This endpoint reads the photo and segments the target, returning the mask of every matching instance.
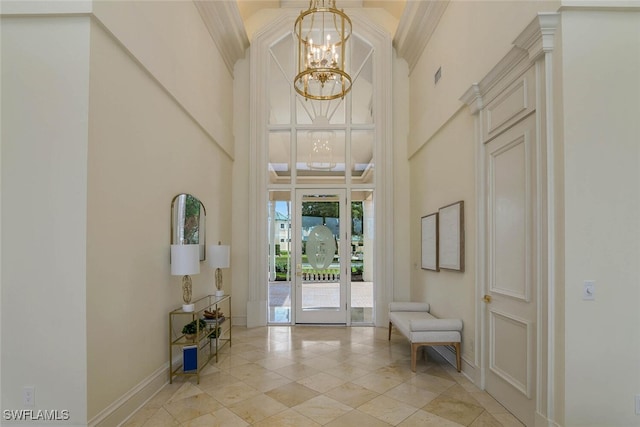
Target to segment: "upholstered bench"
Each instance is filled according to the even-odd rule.
[[[446,345],[455,346],[457,372],[461,372],[461,357],[460,348],[462,324],[462,319],[439,319],[429,313],[430,307],[428,303],[406,302],[392,302],[389,306],[389,340],[391,340],[392,325],[411,342],[411,371],[416,372],[417,349],[423,346]]]

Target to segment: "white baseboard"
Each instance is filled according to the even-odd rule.
[[[108,427],[120,425],[130,418],[137,410],[143,406],[165,386],[168,382],[168,377],[169,373],[167,363],[163,367],[159,368],[149,376],[142,381],[103,410],[88,422],[88,427]]]

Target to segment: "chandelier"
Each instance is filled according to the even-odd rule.
[[[336,167],[336,163],[333,157],[333,147],[335,139],[335,134],[333,131],[323,130],[317,130],[313,131],[309,131],[308,136],[310,143],[310,150],[307,165],[310,170],[324,170],[329,171]]]
[[[294,87],[296,91],[307,99],[322,100],[330,100],[338,98],[344,98],[351,88],[352,81],[350,75],[345,71],[346,43],[351,34],[352,27],[351,20],[343,11],[336,8],[335,0],[310,0],[309,9],[301,12],[295,23],[294,30],[298,40],[298,72],[294,80]]]

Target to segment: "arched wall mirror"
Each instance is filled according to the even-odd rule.
[[[200,261],[205,260],[206,256],[205,250],[206,246],[205,235],[206,209],[200,200],[193,195],[184,193],[176,196],[172,199],[171,210],[172,214],[171,223],[171,244],[198,244],[200,251]]]

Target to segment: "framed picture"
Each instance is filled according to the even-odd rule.
[[[464,202],[460,201],[439,209],[438,229],[439,245],[439,268],[460,271],[464,271]]]
[[[438,258],[438,212],[421,217],[421,259],[421,268],[427,270],[439,271]]]

